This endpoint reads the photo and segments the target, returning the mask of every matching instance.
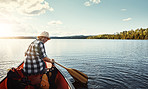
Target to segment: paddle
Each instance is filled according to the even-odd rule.
[[[62,67],[67,70],[72,77],[77,81],[81,82],[82,83],[87,83],[88,81],[88,76],[85,74],[75,69],[69,68],[67,68],[56,62],[55,61],[56,64]]]

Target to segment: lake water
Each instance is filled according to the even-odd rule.
[[[45,44],[46,50],[47,53],[49,58],[54,58],[55,60],[56,61],[64,66],[69,68],[73,68],[83,72],[88,75],[89,79],[88,80],[88,84],[84,86],[79,86],[75,84],[78,89],[148,89],[148,40],[110,40],[88,39],[52,39]],[[8,69],[12,67],[16,67],[25,59],[24,54],[24,53],[28,47],[28,45],[35,39],[0,39],[0,49],[1,47],[0,54],[0,79],[6,75]],[[61,68],[68,78],[72,81],[74,80],[72,78],[65,69]]]

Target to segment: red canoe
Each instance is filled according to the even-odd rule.
[[[55,73],[55,69],[56,71],[55,77],[54,81],[54,85],[56,88],[57,89],[75,89],[73,85],[70,81],[70,80],[67,79],[59,68],[54,65],[51,66],[55,68],[52,73]],[[45,80],[48,80],[48,76],[44,76],[44,75],[48,75],[46,74],[50,72],[47,72],[47,73],[43,75],[42,78],[42,80],[40,86],[41,89],[49,89],[49,86],[53,86],[51,84],[53,84],[53,83],[50,84],[48,81]],[[10,84],[8,81],[8,76],[6,76],[0,83],[0,89],[9,89],[8,85],[10,85]],[[22,69],[23,68],[23,64],[25,63],[21,63],[17,68],[18,69]],[[33,87],[26,87],[23,89],[36,89]],[[20,86],[18,85],[13,85],[14,86]],[[12,86],[12,82],[11,84]],[[10,82],[10,79],[9,80]]]

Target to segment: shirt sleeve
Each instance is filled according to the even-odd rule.
[[[40,42],[38,46],[39,46],[39,48],[40,58],[43,59],[43,58],[47,57],[45,49],[44,44]]]

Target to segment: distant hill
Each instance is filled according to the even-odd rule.
[[[29,36],[14,36],[10,37],[0,37],[0,39],[35,39],[37,37]]]
[[[80,35],[78,36],[70,36],[58,37],[51,37],[51,39],[85,39],[89,37],[90,36],[86,36]]]
[[[57,37],[49,37],[52,39],[85,39],[90,36],[86,36],[80,35],[78,36],[71,36]],[[36,39],[36,36],[15,36],[13,37],[0,37],[0,39]]]

